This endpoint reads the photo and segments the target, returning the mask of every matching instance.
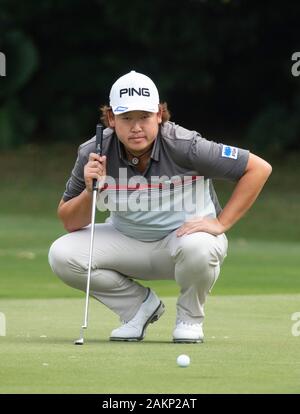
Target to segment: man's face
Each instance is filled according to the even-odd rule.
[[[144,152],[149,148],[157,136],[160,122],[162,122],[161,112],[155,113],[140,111],[131,111],[123,114],[115,115],[111,114],[109,117],[109,124],[111,128],[114,128],[117,135],[120,140],[128,150],[133,152],[137,155]]]

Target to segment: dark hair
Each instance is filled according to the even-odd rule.
[[[112,112],[112,108],[111,107],[107,105],[104,105],[100,107],[100,119],[103,124],[107,127],[109,127],[108,116],[108,112]],[[166,102],[162,102],[164,103],[160,103],[159,106],[162,111],[162,123],[164,123],[170,120],[171,116],[171,115]]]

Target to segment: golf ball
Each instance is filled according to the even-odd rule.
[[[188,367],[190,363],[190,357],[188,355],[182,354],[177,357],[177,362],[178,366],[183,367]]]

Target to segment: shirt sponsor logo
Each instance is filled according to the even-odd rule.
[[[222,152],[222,157],[234,159],[237,159],[238,153],[238,148],[226,145],[223,145]]]

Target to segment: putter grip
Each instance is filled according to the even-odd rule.
[[[103,133],[103,125],[99,123],[96,127],[96,154],[100,155],[100,156],[102,155],[102,151]],[[97,190],[97,180],[95,179],[93,179],[93,191]]]

